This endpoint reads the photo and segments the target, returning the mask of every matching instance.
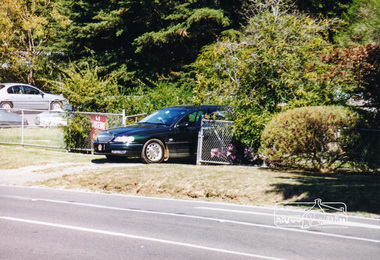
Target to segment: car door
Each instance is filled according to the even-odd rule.
[[[13,103],[13,108],[17,109],[20,108],[27,108],[29,107],[24,107],[24,103],[26,102],[25,96],[23,94],[23,86],[19,86],[17,85],[15,86],[9,87],[7,90],[9,100]]]
[[[29,108],[34,109],[39,109],[37,110],[46,109],[44,110],[48,109],[49,105],[47,100],[44,99],[44,95],[37,89],[30,86],[24,86],[24,94],[28,104],[26,104]]]
[[[170,157],[172,158],[176,157],[177,158],[190,157],[195,155],[197,149],[198,135],[200,128],[200,123],[202,115],[202,111],[193,111],[184,117],[177,123],[171,136],[171,140],[174,145],[169,148]]]

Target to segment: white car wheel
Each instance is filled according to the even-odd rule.
[[[152,139],[148,141],[147,141],[144,146],[142,152],[142,160],[147,163],[161,163],[164,159],[165,155],[165,151],[164,144],[158,139]]]
[[[51,110],[63,110],[62,107],[61,103],[56,101],[54,102],[52,102],[51,105]]]
[[[4,109],[8,110],[12,109],[12,103],[10,102],[2,102],[0,105],[1,108]]]

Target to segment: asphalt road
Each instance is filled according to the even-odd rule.
[[[305,213],[293,210],[285,211],[277,207],[273,208],[250,207],[226,204],[140,197],[61,190],[8,186],[0,185],[0,259],[189,259],[347,259],[378,259],[380,252],[380,220],[347,216],[331,222],[321,222],[322,217],[326,218],[326,213],[313,213],[306,222],[298,222],[297,217]]]

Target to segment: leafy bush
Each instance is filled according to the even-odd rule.
[[[121,86],[118,85],[116,77],[108,76],[102,77],[97,74],[100,68],[86,63],[80,67],[72,64],[67,68],[60,68],[62,76],[61,80],[52,81],[48,81],[49,84],[53,85],[53,89],[58,92],[63,94],[73,107],[74,110],[78,110],[86,112],[106,112],[110,113],[114,112],[121,111],[122,102],[118,102],[123,98],[120,92]]]
[[[140,86],[136,87],[129,91],[128,95],[124,97],[123,109],[126,109],[127,114],[151,113],[159,109],[170,106],[187,104],[191,104],[192,93],[189,89],[184,86],[178,87],[174,84],[168,81],[161,81],[156,83],[151,82],[152,87],[142,83],[141,82]]]
[[[64,139],[67,149],[78,149],[89,148],[90,143],[91,123],[90,119],[86,116],[78,113],[74,113],[70,119],[68,125],[63,126],[64,132]]]
[[[380,172],[380,130],[368,129],[360,129],[359,133],[360,137],[356,142],[354,146],[355,148],[352,153],[352,160],[355,166],[360,168],[363,172]]]
[[[358,137],[356,128],[359,123],[359,118],[357,114],[344,107],[334,106],[318,106],[316,107],[310,107],[296,108],[279,114],[272,119],[266,126],[261,137],[262,147],[262,153],[266,155],[273,164],[291,166],[311,166],[315,169],[321,172],[326,172],[337,169],[349,160],[353,147],[354,142]]]

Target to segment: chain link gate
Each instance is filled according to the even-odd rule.
[[[202,119],[201,124],[201,128],[199,132],[198,141],[197,160],[197,164],[205,163],[226,164],[231,164],[232,160],[231,157],[233,148],[232,143],[232,130],[233,122],[231,121],[214,120]]]

